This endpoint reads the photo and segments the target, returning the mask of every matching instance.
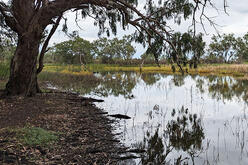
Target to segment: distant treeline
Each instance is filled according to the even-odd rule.
[[[92,42],[85,40],[77,35],[71,36],[69,40],[53,45],[55,46],[50,47],[45,56],[44,63],[68,64],[81,64],[83,65],[91,63],[129,65],[156,64],[155,56],[156,56],[160,64],[172,63],[176,61],[184,65],[188,64],[193,67],[197,63],[241,63],[248,60],[248,33],[241,37],[236,37],[232,34],[214,35],[211,40],[210,44],[207,46],[203,39],[203,34],[194,35],[192,32],[182,33],[178,32],[170,37],[170,41],[174,46],[169,45],[163,48],[163,54],[155,55],[148,52],[140,55],[140,58],[133,58],[136,51],[133,45],[133,39],[131,35],[125,36],[121,39],[115,38],[111,39],[105,38],[101,38]],[[14,53],[16,44],[7,39],[1,41],[0,54],[0,61],[9,62]],[[175,54],[177,54],[177,59],[175,59]],[[156,49],[154,46],[152,49]]]

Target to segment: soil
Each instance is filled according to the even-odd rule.
[[[0,164],[80,164],[84,165],[95,164],[93,165],[117,164],[120,157],[118,153],[122,153],[124,149],[113,133],[113,128],[111,124],[115,121],[109,119],[104,111],[96,107],[89,101],[84,101],[77,95],[71,93],[53,92],[38,94],[36,96],[27,98],[23,97],[16,97],[0,98]],[[32,147],[21,144],[15,134],[10,132],[10,128],[21,128],[23,127],[39,127],[48,130],[59,132],[59,140],[52,145],[47,147],[33,146]]]

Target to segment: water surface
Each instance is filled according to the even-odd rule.
[[[117,132],[121,132],[120,138],[123,143],[135,149],[144,150],[148,152],[133,155],[141,158],[126,161],[122,164],[147,164],[152,161],[155,164],[194,164],[198,165],[202,164],[219,165],[246,165],[248,162],[248,147],[247,142],[248,138],[247,131],[248,126],[247,113],[248,81],[244,80],[237,80],[231,77],[204,76],[206,77],[196,76],[168,75],[159,74],[128,73],[99,73],[95,75],[101,80],[90,88],[90,90],[76,90],[83,91],[83,95],[103,99],[106,101],[96,105],[104,109],[111,114],[124,114],[130,116],[131,120],[120,120]],[[70,89],[80,89],[82,88],[70,87]]]

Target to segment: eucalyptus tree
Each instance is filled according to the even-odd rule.
[[[51,46],[50,52],[49,52],[51,56],[55,56],[56,60],[54,62],[70,64],[79,64],[84,65],[93,61],[93,55],[92,51],[93,47],[91,43],[88,41],[83,39],[78,36],[76,36],[70,39],[71,40],[66,41],[56,44],[52,47]]]
[[[146,0],[144,6],[144,10],[139,10],[138,5],[142,1],[134,0],[9,0],[8,2],[4,1],[0,1],[1,24],[9,28],[17,34],[18,38],[17,47],[10,66],[10,75],[9,80],[6,86],[6,93],[9,95],[32,95],[40,91],[39,90],[37,80],[37,74],[41,72],[43,67],[43,60],[46,49],[50,39],[57,28],[65,12],[71,10],[77,12],[81,12],[82,18],[90,17],[95,19],[94,25],[99,26],[99,34],[105,33],[109,34],[111,30],[116,35],[118,25],[118,21],[120,23],[122,28],[125,29],[130,25],[134,26],[137,30],[134,36],[137,42],[147,45],[150,52],[154,52],[155,58],[159,55],[162,49],[164,43],[168,43],[172,45],[169,39],[171,29],[169,25],[170,20],[174,19],[175,23],[180,23],[182,19],[188,19],[192,14],[194,28],[196,21],[196,12],[200,10],[200,17],[207,17],[204,12],[204,7],[214,6],[211,0],[158,0],[156,4],[154,0]],[[44,32],[50,24],[53,26],[47,36],[40,52],[39,49],[41,42],[44,37]],[[41,54],[38,63],[37,60],[39,53]],[[39,64],[37,69],[37,63]]]
[[[236,47],[237,55],[239,59],[239,62],[243,62],[241,61],[246,60],[247,62],[248,58],[248,33],[247,33],[241,38],[242,37],[238,37],[236,40]]]
[[[195,34],[191,31],[184,33],[177,32],[171,36],[171,41],[176,49],[173,49],[171,46],[167,47],[167,55],[170,60],[172,60],[170,59],[177,60],[174,58],[178,58],[178,62],[184,64],[185,66],[187,62],[190,61],[190,64],[194,64],[195,69],[196,67],[196,65],[200,58],[203,56],[206,43],[203,40],[203,34],[201,33],[197,35],[193,35]]]
[[[125,60],[129,60],[132,59],[132,58],[136,51],[134,47],[132,45],[132,39],[131,35],[126,35],[121,39],[115,38],[113,41],[113,46],[115,46],[117,52],[120,52],[118,53],[119,55],[119,59]]]
[[[93,42],[93,47],[94,47],[93,51],[96,57],[96,58],[100,59],[102,63],[113,63],[118,61],[119,60],[129,60],[132,58],[136,51],[134,47],[132,45],[132,39],[130,35],[128,36],[124,36],[122,39],[114,38],[113,39],[101,38]]]
[[[214,35],[210,44],[209,45],[209,50],[208,48],[209,55],[210,57],[214,57],[220,61],[221,62],[228,63],[234,61],[238,59],[238,43],[241,47],[240,41],[237,42],[236,38],[235,38],[234,34],[224,34],[222,35],[217,35],[219,36]]]
[[[113,61],[114,56],[115,52],[113,51],[113,47],[111,45],[109,41],[106,37],[105,37],[94,41],[93,44],[93,51],[96,58],[96,59],[100,60],[101,63],[112,63]]]

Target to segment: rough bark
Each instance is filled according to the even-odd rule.
[[[41,36],[41,34],[37,34],[37,30],[36,32],[28,32],[22,35],[18,35],[18,42],[16,50],[14,56],[11,61],[11,67],[9,80],[6,86],[6,91],[7,95],[18,95],[31,96],[37,93],[38,92],[40,92],[37,81],[37,70],[36,66],[37,62],[37,58],[39,53],[39,47]]]

